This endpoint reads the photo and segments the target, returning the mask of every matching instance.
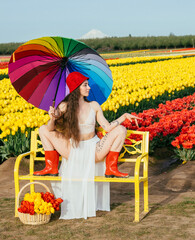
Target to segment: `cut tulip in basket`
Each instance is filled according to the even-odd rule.
[[[49,222],[51,217],[51,214],[60,209],[60,204],[64,201],[60,198],[56,199],[49,189],[45,184],[38,182],[33,182],[25,185],[20,191],[18,195],[17,203],[18,211],[18,215],[22,223],[26,224],[35,225],[44,224]],[[19,202],[20,196],[24,189],[31,184],[37,184],[42,186],[46,189],[47,193],[40,192],[26,193],[23,200],[21,202],[19,207]]]

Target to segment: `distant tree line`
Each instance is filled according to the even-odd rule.
[[[195,35],[177,36],[173,35],[175,34],[171,34],[168,36],[160,36],[156,37],[152,36],[142,37],[134,37],[130,35],[127,37],[110,37],[99,39],[84,39],[80,40],[90,47],[102,53],[104,52],[117,51],[139,50],[144,49],[162,49],[185,48],[189,48],[194,47],[195,43]],[[2,43],[4,44],[0,44],[0,55],[9,55],[13,53],[19,46],[23,44],[24,43]]]
[[[24,43],[1,43],[0,46],[0,55],[11,55],[19,46],[23,44]]]
[[[170,34],[170,36],[160,36],[156,37],[152,36],[144,37],[132,37],[131,35],[128,37],[120,37],[122,38],[115,37],[99,39],[92,39],[80,40],[92,48],[98,51],[99,52],[120,51],[120,50],[125,51],[131,50],[152,49],[163,49],[184,48],[189,48],[194,47],[195,43],[195,35],[177,36]]]

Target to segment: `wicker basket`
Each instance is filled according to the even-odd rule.
[[[45,224],[49,222],[51,217],[51,213],[50,215],[43,214],[39,214],[35,213],[34,215],[30,215],[29,213],[22,213],[18,211],[18,216],[22,223],[32,225],[38,225]],[[50,192],[49,188],[44,184],[39,182],[31,182],[22,187],[18,195],[17,202],[17,210],[19,207],[19,202],[20,196],[23,190],[28,186],[32,184],[37,184],[42,186],[48,191],[46,192]]]

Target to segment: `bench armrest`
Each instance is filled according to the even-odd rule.
[[[140,167],[140,165],[143,159],[144,164],[143,167],[143,173],[144,177],[148,177],[148,171],[147,173],[148,165],[148,153],[145,153],[141,155],[137,158],[135,166],[134,174],[135,180],[137,177],[137,181],[139,179]]]
[[[19,172],[19,169],[20,163],[22,159],[23,158],[29,155],[34,154],[34,151],[30,151],[19,155],[16,159],[14,169],[14,177],[18,176]]]

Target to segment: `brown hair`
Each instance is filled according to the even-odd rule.
[[[80,89],[79,87],[76,89],[67,96],[61,103],[64,102],[68,105],[66,105],[66,110],[59,118],[55,120],[55,126],[57,131],[60,132],[68,139],[72,138],[73,141],[76,147],[77,147],[80,141],[80,134],[78,120],[78,115],[79,103],[80,93]],[[85,96],[83,100],[88,101]],[[58,106],[60,105],[59,103]]]

